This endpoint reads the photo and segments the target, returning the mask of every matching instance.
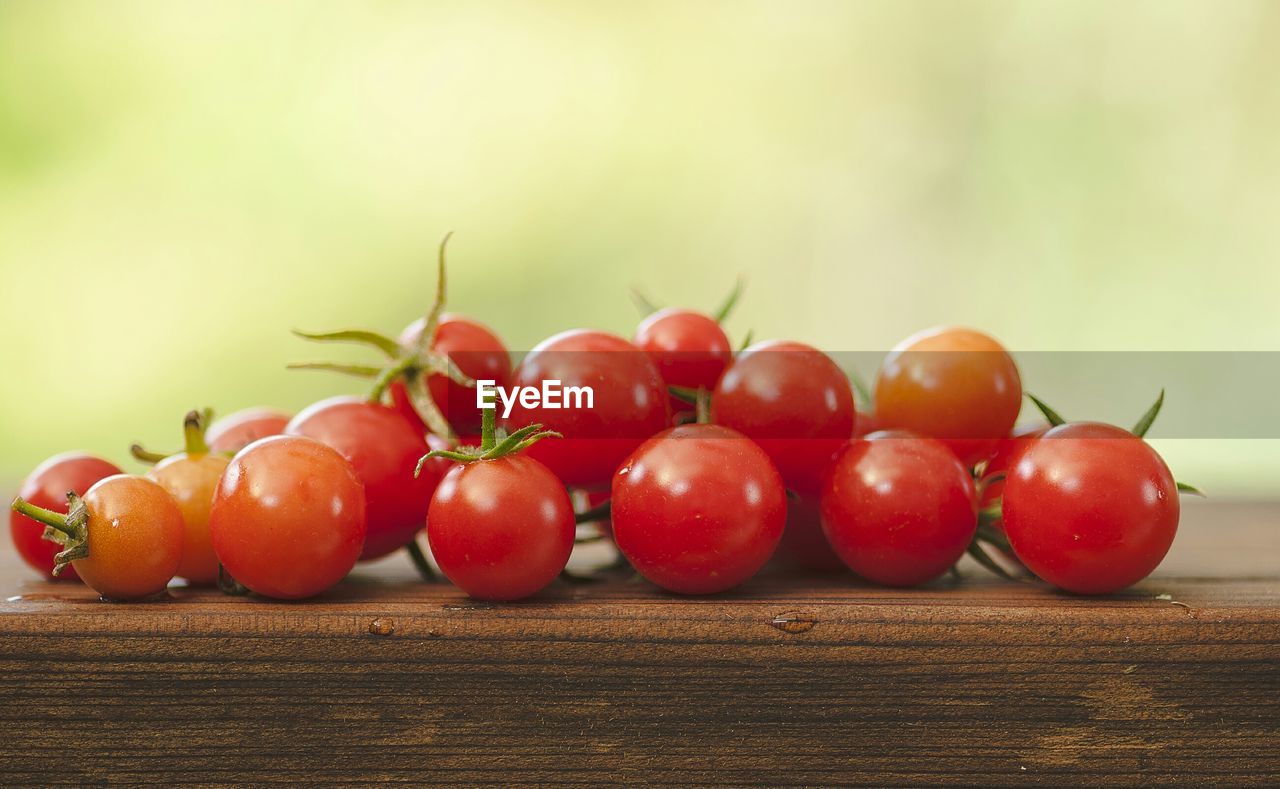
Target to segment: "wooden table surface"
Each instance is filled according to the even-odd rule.
[[[367,568],[318,601],[284,604],[176,588],[165,601],[130,605],[101,603],[81,585],[35,581],[4,551],[0,571],[0,784],[104,781],[262,782],[279,779],[588,784],[620,782],[894,784],[943,781],[972,784],[1213,782],[1234,785],[1280,783],[1280,503],[1188,502],[1175,549],[1155,576],[1123,595],[1093,600],[1059,595],[1035,586],[1003,582],[967,566],[964,579],[915,590],[878,590],[843,576],[812,578],[770,573],[729,594],[699,599],[670,597],[639,581],[555,586],[533,601],[511,605],[477,604],[445,584],[421,584],[401,558]]]

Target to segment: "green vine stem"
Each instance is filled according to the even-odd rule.
[[[316,333],[293,330],[295,335],[311,341],[353,343],[375,348],[387,358],[387,365],[380,366],[319,362],[289,364],[288,369],[323,370],[373,380],[368,399],[374,402],[383,402],[390,384],[402,380],[410,403],[431,432],[451,440],[456,436],[426,386],[426,379],[433,375],[442,375],[465,387],[475,386],[474,380],[464,374],[448,356],[432,349],[437,327],[446,303],[446,250],[452,231],[441,240],[437,258],[437,282],[434,300],[424,319],[423,329],[411,347],[402,346],[398,341],[377,332],[359,329],[346,329],[332,332]]]
[[[438,576],[427,559],[416,537],[405,546],[405,548],[415,568],[423,580],[429,582],[434,582],[438,580]]]
[[[596,506],[580,513],[575,514],[575,524],[581,524],[592,523],[608,519],[611,515],[611,501],[606,501]]]

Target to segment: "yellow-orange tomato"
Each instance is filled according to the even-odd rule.
[[[184,525],[181,511],[169,493],[154,481],[141,477],[115,474],[92,485],[83,498],[87,513],[85,536],[89,555],[73,560],[72,566],[85,583],[106,598],[123,601],[145,598],[163,590],[176,573],[182,556]]]
[[[875,390],[876,418],[880,428],[903,429],[942,440],[969,466],[990,456],[999,440],[1008,436],[1021,408],[1023,392],[1017,366],[1005,348],[990,336],[971,329],[941,326],[909,337],[888,354],[878,374]]]
[[[209,514],[218,482],[230,461],[228,457],[218,454],[189,454],[184,452],[166,458],[148,472],[147,477],[158,483],[171,495],[181,512],[185,526],[182,559],[175,574],[193,584],[207,585],[217,583],[219,563],[213,549],[209,531]]]

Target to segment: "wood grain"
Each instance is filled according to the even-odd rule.
[[[876,589],[842,576],[813,579],[767,573],[734,593],[705,599],[676,598],[627,580],[588,586],[557,585],[534,601],[503,607],[470,602],[446,585],[417,584],[399,559],[363,571],[317,602],[281,604],[177,588],[162,603],[102,604],[82,587],[24,580],[10,562],[0,570],[0,730],[0,783],[356,781],[589,784],[637,782],[877,785],[940,782],[992,785],[1177,783],[1276,784],[1280,772],[1280,504],[1218,504],[1189,506],[1175,552],[1161,574],[1121,596],[1086,600],[986,578],[974,569],[963,582],[913,590]]]

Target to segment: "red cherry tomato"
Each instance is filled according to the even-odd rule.
[[[184,540],[181,561],[175,573],[192,584],[215,584],[218,579],[218,563],[209,534],[209,514],[217,485],[230,461],[225,455],[215,453],[191,454],[183,452],[164,459],[147,473],[147,477],[160,485],[172,496],[182,514],[184,525]]]
[[[210,514],[210,533],[215,553],[230,575],[252,591],[271,598],[294,599],[314,596],[332,587],[350,571],[362,551],[366,530],[365,494],[361,481],[347,461],[337,451],[317,441],[296,435],[265,438],[243,449],[231,461],[218,486]]]
[[[668,396],[664,383],[649,357],[624,339],[603,332],[581,329],[560,333],[536,345],[514,372],[511,386],[541,387],[544,380],[560,380],[560,387],[591,387],[593,394],[593,408],[554,409],[542,406],[530,408],[518,402],[505,420],[509,431],[536,422],[563,435],[562,439],[538,442],[527,451],[530,457],[540,460],[567,485],[592,488],[606,486],[614,470],[640,443],[669,425]]]
[[[291,417],[288,413],[265,407],[253,407],[231,413],[224,417],[214,420],[208,429],[205,438],[212,452],[233,454],[249,444],[261,438],[282,434]]]
[[[886,357],[877,377],[875,392],[876,415],[882,428],[906,430],[943,440],[969,467],[989,457],[999,440],[1009,434],[1022,406],[1022,389],[1017,366],[1003,346],[987,335],[967,328],[934,328],[906,338]]]
[[[82,452],[70,452],[53,456],[39,464],[23,482],[18,493],[19,497],[36,506],[63,514],[67,513],[67,492],[74,492],[82,496],[100,479],[124,473],[120,468],[106,460]],[[53,578],[54,556],[63,549],[56,543],[43,539],[46,526],[11,509],[9,518],[11,537],[19,554],[26,563],[49,578]],[[78,577],[73,566],[68,566],[58,575],[60,579],[74,579]]]
[[[621,552],[644,577],[663,588],[682,594],[708,594],[724,591],[749,579],[770,559],[782,535],[786,516],[786,495],[781,478],[761,448],[740,433],[719,425],[686,425],[668,429],[642,444],[614,475],[612,489],[613,538]]]
[[[499,337],[490,328],[475,320],[461,315],[444,312],[439,319],[431,349],[449,357],[463,374],[475,380],[495,380],[499,386],[506,386],[510,379],[512,366],[509,352]],[[461,434],[478,432],[481,426],[481,410],[477,407],[475,388],[463,386],[442,375],[433,375],[428,380],[428,387],[432,398],[455,432]],[[392,400],[397,409],[421,427],[422,423],[409,400],[403,381],[395,381],[390,388]],[[411,348],[419,341],[426,319],[418,319],[404,329],[399,339],[400,344]]]
[[[488,600],[516,600],[535,594],[556,579],[567,563],[573,547],[575,532],[574,514],[567,491],[556,476],[539,462],[521,454],[460,464],[447,474],[432,498],[427,523],[427,533],[431,551],[445,577],[470,596]]]
[[[977,528],[976,490],[969,472],[940,441],[899,432],[883,432],[852,441],[837,457],[824,484],[820,507],[824,531],[835,552],[856,574],[875,583],[892,586],[910,586],[924,583],[945,573],[964,554]]]
[[[720,379],[711,401],[711,421],[734,429],[756,441],[770,457],[788,486],[813,489],[833,455],[854,433],[856,416],[852,391],[847,377],[829,357],[812,347],[797,342],[768,341],[755,344],[741,353]]]
[[[984,509],[997,503],[1003,494],[1004,480],[999,477],[1008,473],[1016,457],[1020,452],[1050,429],[1050,425],[1043,423],[1034,423],[1015,428],[1008,438],[999,441],[983,472],[984,483],[982,490],[980,506]]]
[[[392,408],[355,397],[340,396],[316,403],[303,410],[288,425],[286,433],[315,439],[337,450],[350,464],[364,487],[368,525],[361,560],[377,559],[405,546],[424,525],[431,496],[441,478],[439,464],[429,464],[415,480],[416,461],[431,450],[423,434]]]
[[[637,326],[633,342],[641,350],[648,354],[666,384],[695,389],[712,390],[732,359],[733,353],[729,340],[718,323],[709,316],[691,310],[668,308],[652,313]],[[673,397],[670,404],[674,414],[693,412],[693,408],[682,400]]]
[[[1148,444],[1124,429],[1099,423],[1074,423],[1053,428],[1020,452],[1004,486],[1002,514],[1006,533],[1017,557],[1038,577],[1062,589],[1079,594],[1104,594],[1118,591],[1145,578],[1157,567],[1173,542],[1181,510],[1175,482],[1163,460]]]
[[[822,572],[842,571],[848,569],[831,547],[822,529],[820,513],[820,498],[818,493],[802,493],[793,490],[788,500],[786,526],[774,559],[781,565]]]

